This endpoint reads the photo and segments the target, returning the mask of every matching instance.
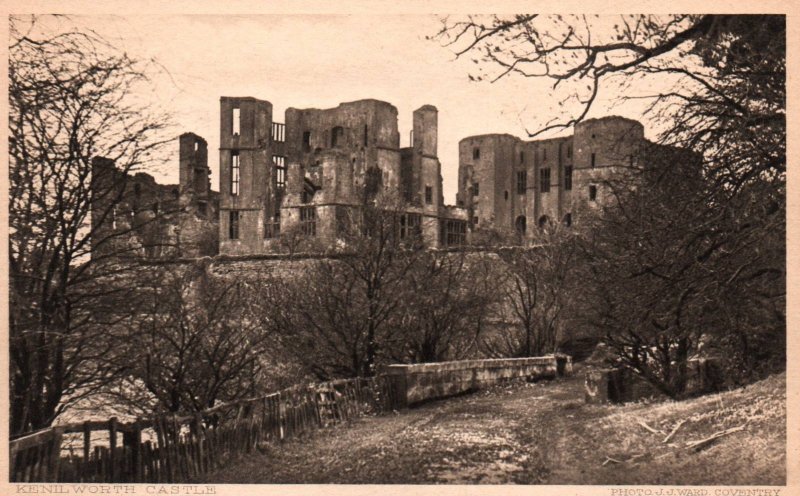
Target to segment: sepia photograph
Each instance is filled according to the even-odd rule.
[[[787,438],[787,261],[787,14],[630,14],[605,4],[601,13],[514,14],[514,10],[549,10],[537,5],[463,5],[479,13],[392,12],[379,6],[344,12],[212,10],[210,1],[183,11],[67,7],[36,13],[19,3],[7,17],[7,238],[8,262],[3,305],[7,355],[7,487],[10,491],[73,494],[127,488],[134,494],[251,494],[264,484],[441,485],[612,486],[755,486],[742,493],[662,493],[704,496],[783,494],[797,460]],[[607,496],[644,495],[604,490]]]

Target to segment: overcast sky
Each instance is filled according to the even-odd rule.
[[[457,141],[470,135],[496,132],[524,136],[526,126],[531,130],[552,118],[557,101],[546,81],[511,77],[493,84],[470,82],[467,76],[473,63],[467,58],[456,60],[450,50],[424,37],[435,33],[440,25],[437,17],[417,15],[368,16],[350,15],[302,16],[298,15],[222,16],[187,15],[183,16],[112,16],[73,18],[75,22],[86,23],[108,39],[138,58],[155,58],[170,73],[157,76],[158,97],[173,116],[179,132],[192,131],[208,140],[213,185],[217,190],[220,96],[251,96],[272,102],[275,120],[282,123],[286,107],[333,107],[341,102],[372,98],[388,101],[398,108],[401,146],[407,146],[413,110],[427,103],[439,109],[439,148],[446,204],[454,204],[457,187]],[[155,174],[162,182],[177,182],[177,140],[174,151],[174,166]],[[615,108],[612,113],[640,119],[637,109]],[[601,95],[601,104],[592,113],[599,116],[610,112],[602,102],[615,95]]]

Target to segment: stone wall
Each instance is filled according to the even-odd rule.
[[[659,391],[651,384],[630,369],[597,369],[587,371],[585,377],[585,401],[592,404],[609,403],[624,403],[652,397],[664,397],[665,395]],[[689,360],[687,366],[687,382],[685,394],[689,396],[711,392],[718,390],[721,383],[716,361],[703,358]]]
[[[528,380],[551,379],[557,377],[560,369],[565,376],[572,372],[571,359],[561,356],[562,367],[559,367],[559,358],[552,356],[511,359],[495,359],[473,360],[406,365],[393,365],[386,367],[384,373],[390,378],[396,406],[404,407],[432,399],[441,398],[490,386],[504,381],[523,378]]]

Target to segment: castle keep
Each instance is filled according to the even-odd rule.
[[[127,181],[125,194],[112,219],[92,219],[106,230],[142,226],[123,239],[142,249],[144,256],[250,255],[284,252],[288,243],[300,240],[307,249],[328,251],[344,244],[345,227],[369,205],[396,213],[399,237],[415,235],[429,248],[485,243],[484,233],[506,233],[521,241],[534,241],[539,230],[560,225],[571,227],[577,211],[604,202],[603,181],[636,162],[645,142],[641,123],[618,117],[587,120],[576,125],[573,137],[526,141],[504,133],[465,137],[459,144],[458,192],[455,206],[445,205],[437,145],[438,109],[428,104],[414,111],[410,146],[401,148],[396,108],[388,103],[371,99],[349,102],[330,109],[287,109],[282,123],[274,120],[272,103],[250,97],[221,97],[220,102],[220,193],[211,192],[206,141],[190,132],[179,137],[179,186],[158,186],[151,176],[140,173]],[[95,165],[98,186],[113,165],[100,158]],[[152,225],[148,222],[166,207],[173,213]],[[168,250],[153,248],[164,245],[178,247]]]

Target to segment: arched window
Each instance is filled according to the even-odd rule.
[[[526,217],[523,215],[521,215],[516,218],[515,223],[515,228],[518,233],[524,235],[526,232]]]
[[[476,159],[480,159],[480,149],[476,147],[476,148],[473,149],[473,159],[478,160]]]
[[[563,219],[563,222],[566,227],[571,227],[572,223],[572,218],[571,213],[566,213]]]
[[[538,220],[538,225],[540,229],[544,229],[546,227],[550,224],[550,220],[549,219],[546,215],[542,215]]]

